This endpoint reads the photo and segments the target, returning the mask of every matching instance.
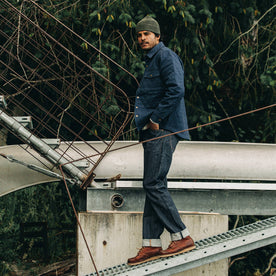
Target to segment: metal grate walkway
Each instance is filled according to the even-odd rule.
[[[163,258],[132,267],[125,264],[123,264],[99,271],[99,275],[119,275],[123,276],[152,275],[162,275],[167,276],[194,268],[202,265],[220,260],[268,245],[272,244],[276,242],[276,216],[260,221],[208,238],[196,242],[196,248],[190,252],[178,255],[173,257]],[[97,275],[96,272],[85,276],[92,276]]]

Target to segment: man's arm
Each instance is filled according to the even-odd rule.
[[[174,53],[170,51],[166,51],[163,53],[161,53],[160,57],[161,61],[160,66],[160,72],[161,78],[165,86],[165,91],[164,96],[161,100],[159,104],[151,116],[152,122],[159,124],[174,111],[181,98],[184,97],[184,72],[182,64],[178,57]]]

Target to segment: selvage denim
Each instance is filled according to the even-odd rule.
[[[144,204],[143,227],[143,242],[152,240],[156,242],[155,246],[160,246],[158,241],[165,228],[171,233],[171,237],[175,240],[180,239],[190,234],[189,233],[181,219],[178,211],[167,188],[167,175],[171,165],[173,154],[179,140],[179,138],[175,135],[166,136],[166,137],[143,143],[144,151],[144,175],[143,186],[146,193],[145,206]],[[172,133],[165,130],[154,130],[148,129],[140,132],[140,141],[144,141]]]

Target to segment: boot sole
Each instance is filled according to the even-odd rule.
[[[139,262],[133,263],[126,263],[130,266],[138,265],[149,261],[150,261],[158,259],[162,257],[161,255],[157,255],[159,256],[154,256]]]
[[[164,255],[160,255],[162,259],[163,258],[173,256],[183,253],[190,251],[196,248],[196,246],[190,246],[192,247],[184,248],[183,250],[173,253],[169,253]]]

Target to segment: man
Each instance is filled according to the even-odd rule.
[[[189,139],[189,132],[181,132],[176,135],[168,135],[188,128],[184,99],[184,73],[182,61],[175,53],[166,47],[160,40],[160,28],[158,22],[152,18],[147,16],[137,23],[136,30],[138,43],[142,49],[146,52],[145,61],[145,71],[139,87],[136,93],[135,110],[135,120],[140,136],[140,141],[144,141],[166,135],[165,137],[153,140],[143,143],[144,151],[144,176],[143,185],[146,195],[143,218],[143,244],[136,257],[128,259],[128,265],[135,265],[162,257],[166,257],[186,252],[195,248],[194,243],[186,227],[183,223],[172,199],[167,189],[167,176],[171,163],[174,150],[180,138],[185,139]],[[170,232],[172,241],[166,250],[162,250],[160,236],[165,228]]]

